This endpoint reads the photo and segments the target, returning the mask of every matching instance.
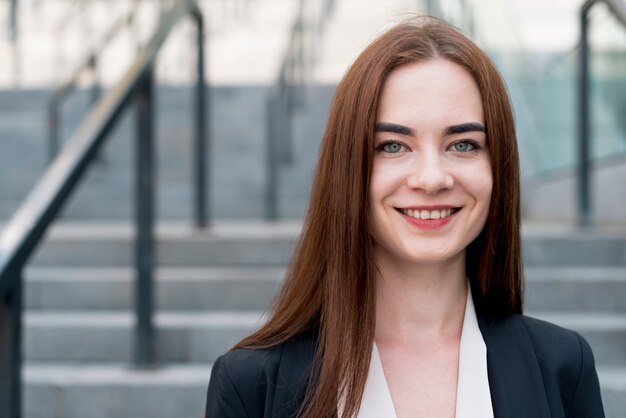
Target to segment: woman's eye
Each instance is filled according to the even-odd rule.
[[[393,142],[387,142],[389,143],[384,143],[382,144],[378,147],[381,151],[389,153],[396,153],[401,152],[404,148],[404,146],[399,143]]]
[[[477,145],[471,141],[461,141],[454,144],[453,143],[453,148],[455,151],[464,153],[465,152],[469,152],[478,149]]]

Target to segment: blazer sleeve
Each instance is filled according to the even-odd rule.
[[[581,356],[580,370],[576,386],[567,416],[573,418],[604,418],[604,412],[601,396],[601,392],[593,355],[591,348],[587,341],[576,332],[580,346]]]
[[[244,407],[244,403],[227,370],[223,355],[214,363],[208,388],[206,406],[205,418],[248,418],[249,416]]]

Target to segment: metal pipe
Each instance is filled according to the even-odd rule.
[[[21,381],[20,377],[22,362],[22,284],[21,270],[15,270],[11,273],[15,275],[14,284],[7,298],[0,303],[0,341],[3,341],[0,345],[0,381],[0,418],[21,418]]]
[[[278,99],[277,95],[274,91],[269,96],[266,102],[266,157],[267,165],[265,200],[265,215],[268,220],[274,220],[278,218],[277,188],[278,172],[278,162],[279,156],[277,150],[277,145],[280,125],[277,121],[277,105]]]
[[[153,299],[153,272],[155,263],[153,227],[154,221],[154,188],[155,168],[153,128],[154,119],[153,114],[153,67],[149,66],[146,70],[140,82],[139,88],[136,94],[137,118],[136,156],[135,216],[136,234],[135,248],[136,288],[135,299],[136,321],[135,344],[135,365],[140,366],[149,366],[155,362],[155,344],[153,317],[154,306]]]
[[[593,2],[588,2],[581,8],[580,17],[580,34],[581,38],[580,43],[579,66],[579,84],[578,88],[579,96],[579,121],[578,178],[577,188],[578,202],[578,221],[580,225],[586,226],[591,224],[592,209],[591,204],[591,189],[590,174],[591,168],[590,147],[590,126],[589,91],[590,87],[589,78],[589,64],[588,13]]]
[[[18,39],[18,1],[16,0],[10,0],[10,8],[9,15],[10,13],[9,24],[9,36],[11,41],[14,42]]]
[[[207,190],[210,186],[210,182],[206,175],[210,172],[210,160],[207,159],[207,146],[210,146],[210,137],[207,145],[208,121],[206,115],[206,98],[207,92],[204,73],[205,69],[204,54],[204,25],[201,13],[196,8],[192,13],[197,25],[197,82],[195,90],[195,206],[195,221],[196,227],[201,228],[206,227],[210,216],[207,212],[209,192]]]
[[[92,107],[97,102],[100,97],[101,93],[101,89],[99,81],[98,73],[98,69],[97,62],[98,58],[94,52],[89,59],[89,68],[92,74],[92,79],[93,77],[91,88],[90,96],[90,100]]]
[[[51,162],[55,159],[59,149],[59,119],[58,102],[54,96],[49,103],[48,112],[48,161]]]

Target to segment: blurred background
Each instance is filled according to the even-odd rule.
[[[623,417],[626,410],[626,55],[626,0],[615,0],[257,0],[1,0],[0,5],[0,417],[201,417],[212,361],[258,324],[284,274],[307,202],[317,152],[334,88],[360,51],[390,24],[416,14],[431,13],[459,27],[491,55],[503,74],[514,103],[522,163],[523,227],[527,313],[579,331],[594,348],[608,417]]]

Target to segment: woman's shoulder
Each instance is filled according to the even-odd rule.
[[[594,365],[594,360],[592,350],[586,339],[577,332],[557,325],[547,321],[524,315],[518,315],[519,319],[523,325],[537,353],[539,360],[553,360],[553,362],[545,361],[548,363],[572,364],[577,371],[586,364]]]
[[[267,348],[240,348],[232,350],[219,357],[213,365],[207,394],[206,417],[239,417],[282,416],[282,411],[293,407],[294,394],[302,392],[307,383],[314,354],[316,341],[313,333],[304,333],[290,339],[283,343]]]
[[[238,348],[230,351],[219,357],[214,366],[222,367],[231,378],[236,379],[242,378],[247,381],[251,380],[251,375],[253,374],[270,379],[275,376],[282,364],[294,360],[301,362],[312,358],[316,344],[316,333],[308,331],[297,335],[280,344],[265,348]]]
[[[495,320],[492,324],[496,329],[501,328],[500,335],[513,340],[507,345],[499,345],[500,349],[506,348],[512,349],[511,344],[516,345],[515,350],[522,350],[522,346],[532,347],[530,351],[523,351],[529,354],[532,350],[532,359],[526,359],[529,365],[535,362],[539,368],[543,386],[549,399],[553,400],[552,406],[557,405],[565,411],[567,416],[582,417],[592,416],[597,417],[604,416],[599,384],[592,350],[585,338],[576,332],[543,320],[520,314],[515,314],[503,319]]]
[[[583,363],[589,363],[593,365],[594,360],[592,350],[586,339],[577,332],[544,320],[521,314],[513,314],[506,317],[493,319],[484,319],[484,328],[497,330],[494,332],[510,337],[523,338],[529,340],[537,356],[539,362],[546,367],[553,366],[559,368],[569,365],[566,369],[570,369],[578,371]]]
[[[487,316],[480,317],[481,325],[481,330],[489,332],[494,329],[497,332],[505,331],[507,334],[512,333],[519,336],[519,332],[523,329],[523,334],[527,335],[536,351],[539,351],[548,356],[553,353],[557,354],[562,359],[580,359],[581,355],[586,354],[591,354],[591,349],[585,338],[575,331],[560,326],[542,319],[535,318],[524,314],[512,314],[505,317],[492,318]]]
[[[560,326],[548,321],[525,315],[517,315],[534,344],[539,348],[544,347],[551,347],[553,350],[557,348],[568,351],[571,350],[573,354],[580,353],[580,349],[589,349],[589,346],[585,339],[577,332]]]
[[[511,385],[527,390],[532,387],[541,387],[540,394],[544,392],[552,416],[585,417],[603,417],[603,408],[593,354],[590,346],[586,340],[576,332],[542,320],[519,314],[514,314],[503,317],[493,317],[482,314],[477,317],[486,344],[491,383],[495,382],[500,385],[492,389],[513,403],[503,387]]]

